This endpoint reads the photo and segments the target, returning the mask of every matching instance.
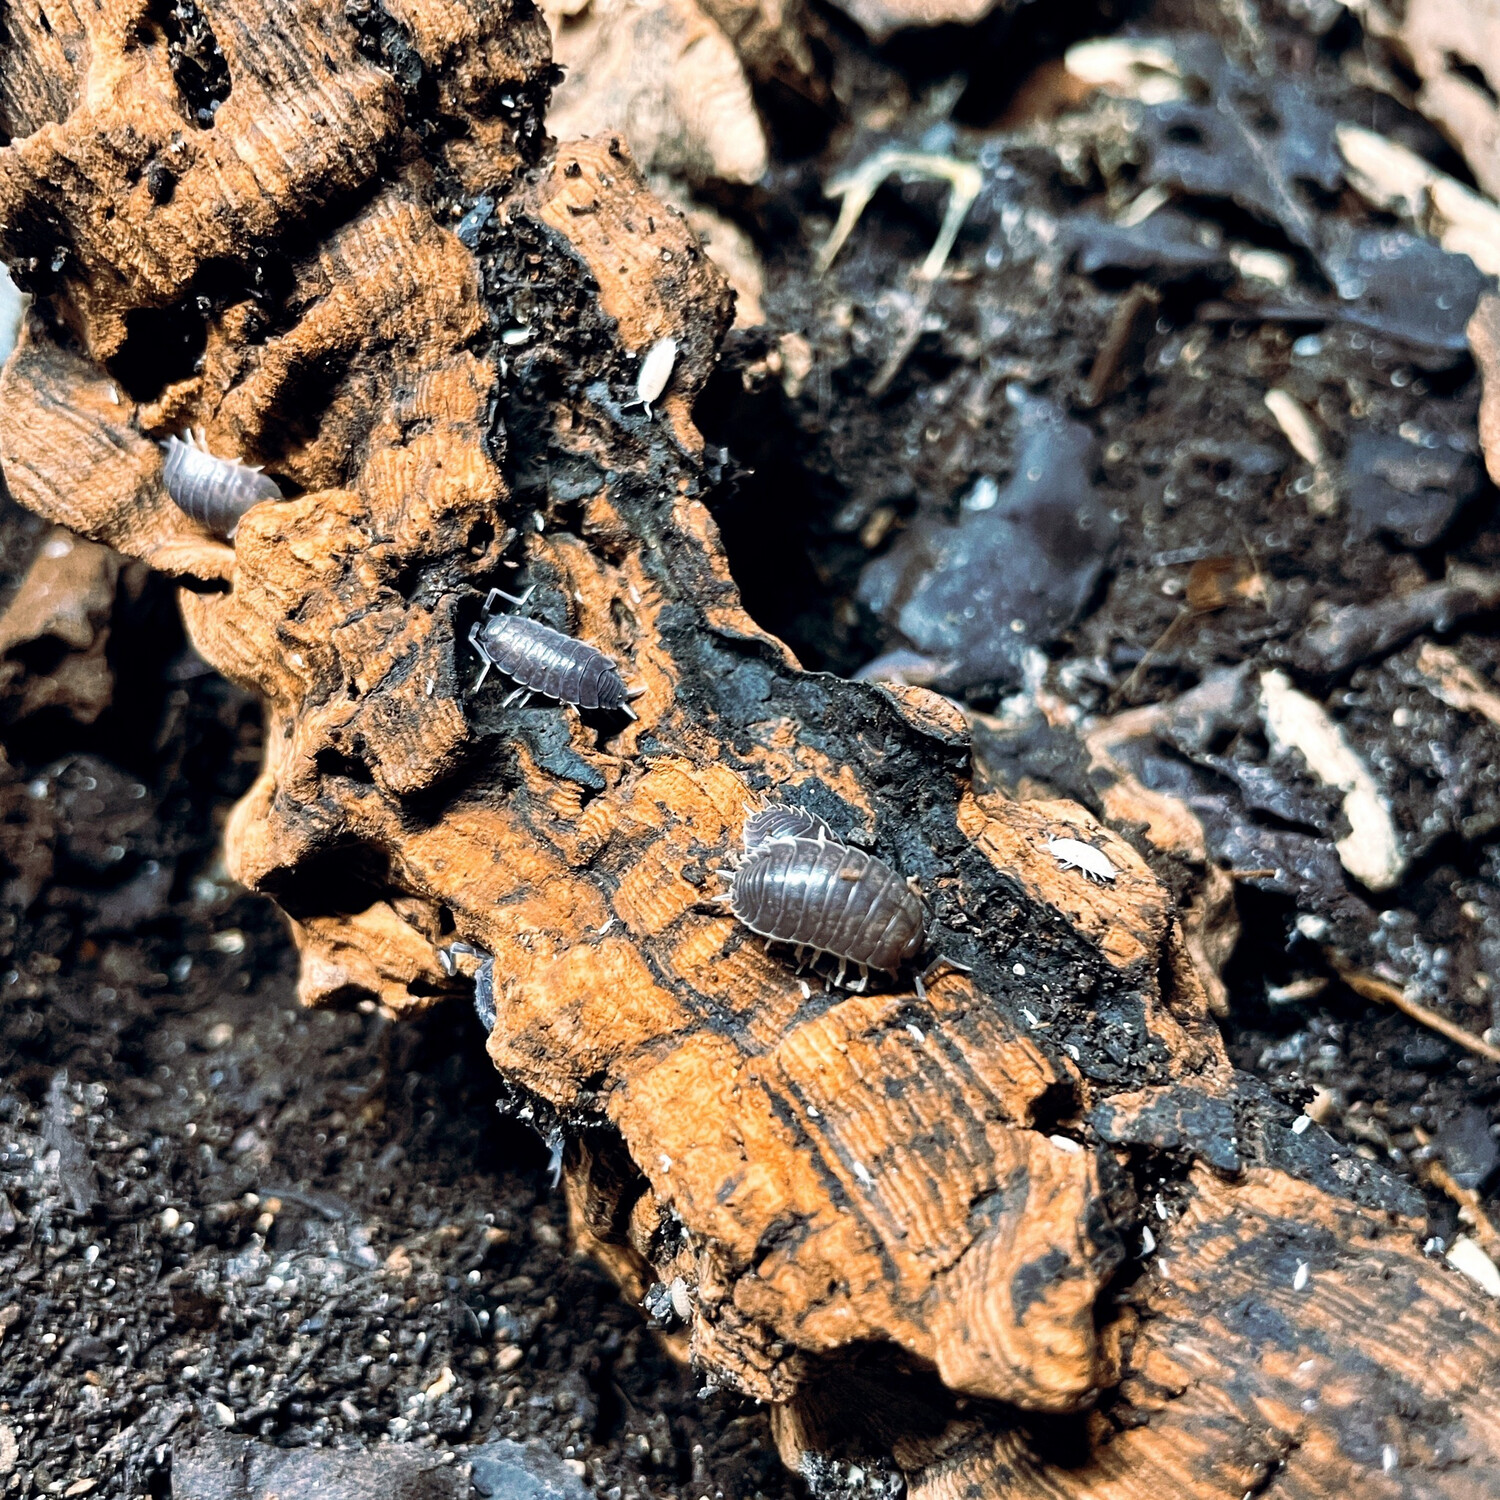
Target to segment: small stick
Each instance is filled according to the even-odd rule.
[[[1134,284],[1114,309],[1105,337],[1097,353],[1082,391],[1083,403],[1088,408],[1096,407],[1104,398],[1116,378],[1135,333],[1139,318],[1146,308],[1158,306],[1162,297],[1155,288],[1142,281]]]
[[[1500,1263],[1500,1232],[1489,1217],[1478,1192],[1457,1183],[1445,1163],[1437,1158],[1418,1162],[1418,1171],[1428,1182],[1451,1198],[1460,1208],[1460,1218],[1472,1231],[1473,1238],[1491,1259]],[[1422,1146],[1429,1146],[1431,1137],[1419,1127],[1413,1130]]]
[[[1391,1005],[1415,1021],[1490,1062],[1500,1064],[1500,1050],[1439,1013],[1407,998],[1402,989],[1372,975],[1364,974],[1331,959],[1334,970],[1345,985],[1363,998]]]

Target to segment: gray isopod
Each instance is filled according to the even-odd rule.
[[[169,496],[184,513],[220,537],[232,538],[243,515],[253,506],[263,501],[284,499],[281,490],[270,477],[236,459],[223,459],[207,451],[202,429],[188,429],[183,438],[170,437],[162,444],[166,457],[162,479]]]
[[[517,686],[505,700],[506,706],[520,697],[523,703],[535,692],[582,708],[621,712],[636,718],[627,700],[636,694],[629,691],[614,660],[596,648],[541,623],[516,615],[497,612],[496,600],[504,600],[518,607],[524,605],[533,589],[518,597],[493,588],[486,600],[484,618],[472,627],[468,639],[485,663],[475,687],[481,686],[491,666],[510,678]]]
[[[871,967],[893,973],[920,952],[925,942],[925,915],[920,900],[893,868],[873,855],[827,838],[781,837],[756,847],[733,877],[727,894],[730,909],[738,920],[762,937],[795,945],[800,959],[807,948],[840,960],[835,984],[843,985],[847,966],[853,963],[862,973],[854,988],[863,990]]]

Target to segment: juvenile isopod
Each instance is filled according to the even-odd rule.
[[[162,480],[171,499],[185,514],[219,536],[232,539],[243,515],[259,502],[284,499],[276,483],[257,468],[243,464],[240,460],[219,458],[207,450],[202,429],[188,430],[183,438],[169,437],[162,445],[166,455]]]
[[[834,839],[833,833],[822,820],[801,808],[789,806],[771,806],[754,811],[747,817],[743,832],[743,844],[746,855],[779,838]]]
[[[840,960],[835,984],[842,985],[847,967],[852,963],[862,974],[854,989],[864,989],[871,967],[893,973],[920,952],[925,942],[925,915],[920,900],[893,868],[873,855],[828,838],[778,837],[753,849],[732,878],[727,901],[735,917],[760,936],[796,945],[800,959],[805,948]]]
[[[517,684],[504,701],[506,707],[519,698],[524,704],[534,692],[583,708],[626,713],[632,720],[637,717],[626,700],[638,694],[628,691],[615,661],[596,648],[541,623],[516,615],[497,612],[496,600],[504,600],[518,607],[524,605],[533,589],[518,597],[493,588],[486,600],[484,618],[472,627],[468,639],[485,664],[474,687],[479,688],[492,666]]]
[[[1048,838],[1046,845],[1048,851],[1056,858],[1063,869],[1078,869],[1090,880],[1101,885],[1113,882],[1118,872],[1103,852],[1084,842],[1070,838]]]
[[[644,406],[648,418],[652,417],[652,406],[663,393],[672,375],[678,350],[677,340],[669,336],[659,339],[650,346],[642,360],[638,376],[635,403]]]

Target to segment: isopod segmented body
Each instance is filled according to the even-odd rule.
[[[1091,881],[1102,885],[1113,882],[1118,872],[1104,853],[1093,846],[1074,838],[1048,838],[1046,848],[1056,858],[1063,869],[1078,869]]]
[[[743,832],[744,851],[748,854],[779,838],[834,839],[833,833],[823,821],[804,809],[788,806],[772,806],[757,810],[747,817]]]
[[[485,663],[475,688],[481,684],[492,666],[517,684],[505,703],[537,693],[583,708],[635,715],[628,705],[630,693],[613,658],[586,643],[534,620],[495,612],[495,601],[500,598],[520,607],[532,591],[518,598],[495,588],[486,599],[485,617],[474,625],[468,638]]]
[[[847,964],[893,972],[920,952],[925,940],[925,916],[921,902],[894,868],[867,852],[826,838],[780,837],[755,848],[733,877],[728,893],[729,907],[738,920],[761,936],[836,957],[841,962],[835,983],[842,984]]]
[[[162,481],[171,499],[185,514],[221,537],[232,538],[243,515],[258,502],[284,499],[278,486],[268,475],[235,459],[220,458],[207,451],[201,429],[195,434],[190,428],[182,439],[170,436],[162,445],[166,455]]]

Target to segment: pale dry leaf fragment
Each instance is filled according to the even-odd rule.
[[[1370,31],[1394,43],[1421,81],[1414,102],[1454,143],[1464,155],[1479,185],[1491,196],[1500,197],[1500,55],[1500,0],[1386,0],[1345,0]]]
[[[838,7],[859,25],[872,41],[883,43],[898,31],[951,24],[963,26],[975,25],[994,10],[1014,8],[1013,0],[836,0]]]
[[[1403,216],[1451,253],[1467,255],[1484,274],[1500,276],[1500,207],[1434,167],[1407,148],[1375,132],[1345,123],[1339,125],[1335,133],[1350,185],[1375,206]]]
[[[1309,512],[1315,515],[1330,515],[1336,510],[1338,502],[1338,487],[1320,433],[1310,416],[1291,393],[1279,388],[1272,388],[1264,397],[1265,404],[1293,449],[1313,470],[1312,481],[1307,500]]]
[[[1275,745],[1299,750],[1314,776],[1343,792],[1343,809],[1352,831],[1334,845],[1345,869],[1372,890],[1385,890],[1397,885],[1406,866],[1389,806],[1370,772],[1322,706],[1296,689],[1283,672],[1273,670],[1261,674],[1262,705],[1267,732]]]
[[[1451,1265],[1473,1281],[1492,1297],[1500,1298],[1500,1268],[1475,1241],[1465,1236],[1460,1236],[1448,1250],[1445,1257]]]
[[[1467,328],[1470,347],[1482,378],[1482,393],[1479,416],[1479,434],[1490,479],[1500,484],[1500,296],[1488,292],[1480,300]]]
[[[759,180],[768,165],[768,146],[747,75],[726,34],[693,0],[654,0],[641,6],[625,0],[595,0],[573,15],[549,9],[557,61],[567,72],[554,96],[547,126],[559,139],[570,140],[616,130],[624,136],[637,163],[644,171],[746,184]]]

